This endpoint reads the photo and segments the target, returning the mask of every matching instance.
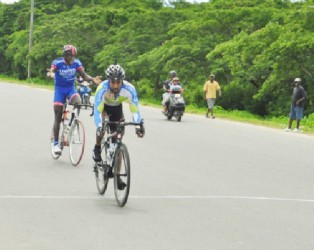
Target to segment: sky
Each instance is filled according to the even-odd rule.
[[[0,2],[4,3],[11,4],[15,2],[18,2],[20,0],[0,0]],[[209,0],[185,0],[188,2],[206,2]]]
[[[0,0],[0,2],[4,3],[11,4],[15,2],[17,2],[20,0]],[[185,0],[188,2],[193,2],[191,3],[196,2],[200,3],[203,2],[208,2],[208,0]],[[296,2],[299,0],[294,0],[291,2]]]

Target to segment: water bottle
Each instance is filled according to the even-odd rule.
[[[113,156],[116,148],[116,143],[111,143],[110,147],[109,151],[110,149],[110,153],[112,157]]]
[[[111,143],[109,146],[108,150],[107,151],[107,163],[108,165],[112,165],[113,158],[116,146],[116,144],[115,143]]]
[[[68,146],[68,134],[70,127],[68,124],[65,124],[65,126],[63,134],[63,142],[64,146]]]

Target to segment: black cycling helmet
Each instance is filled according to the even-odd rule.
[[[76,56],[77,52],[76,46],[75,48],[73,45],[65,45],[63,48],[63,54],[69,56]]]
[[[168,73],[173,77],[177,76],[177,75],[176,71],[173,70]]]
[[[108,79],[115,80],[123,80],[125,77],[125,72],[123,68],[118,64],[111,64],[106,71],[106,76]]]

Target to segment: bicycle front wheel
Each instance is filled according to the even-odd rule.
[[[120,207],[123,207],[126,203],[127,202],[130,189],[130,161],[129,154],[127,148],[125,144],[121,144],[117,149],[115,154],[114,165],[114,185],[115,197],[117,202]]]
[[[107,172],[108,168],[107,166],[102,163],[95,163],[94,168],[96,183],[97,189],[99,194],[102,195],[106,192],[109,179]]]
[[[84,152],[85,144],[85,130],[84,126],[82,122],[78,120],[77,120],[75,121],[74,121],[69,132],[69,154],[71,162],[73,166],[77,166],[80,162],[82,158]]]

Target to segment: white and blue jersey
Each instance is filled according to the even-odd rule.
[[[94,121],[97,128],[101,127],[102,119],[102,113],[104,109],[104,105],[113,106],[119,106],[123,102],[128,102],[130,106],[130,110],[132,114],[133,122],[140,123],[142,119],[139,111],[138,104],[138,99],[136,90],[132,84],[124,80],[121,88],[118,94],[115,95],[110,89],[110,84],[108,79],[99,85],[97,89],[95,94],[94,107]]]

